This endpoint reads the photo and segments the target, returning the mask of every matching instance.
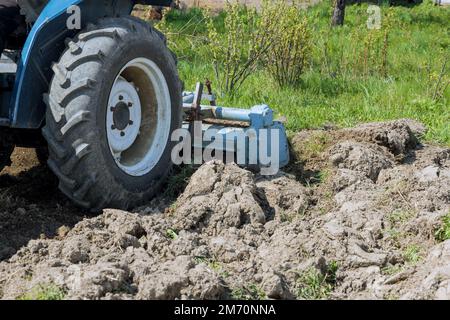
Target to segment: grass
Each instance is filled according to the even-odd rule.
[[[399,224],[403,224],[411,220],[416,214],[416,212],[412,210],[395,210],[388,215],[387,218],[393,225]]]
[[[263,300],[267,299],[267,296],[265,292],[256,284],[252,283],[245,287],[233,289],[231,293],[231,298],[234,300]]]
[[[179,166],[174,169],[174,174],[170,175],[167,181],[167,185],[166,185],[163,197],[170,199],[176,199],[185,189],[188,184],[190,178],[195,171],[194,166],[188,165],[182,165],[184,166]]]
[[[448,240],[450,240],[450,212],[442,218],[441,226],[436,230],[435,234],[435,238],[438,242],[442,242]]]
[[[18,300],[63,300],[66,294],[64,290],[54,284],[40,284],[33,288],[28,292],[18,297]]]
[[[414,265],[421,261],[423,257],[422,256],[422,248],[419,246],[414,244],[405,248],[403,253],[403,257],[406,263]]]
[[[404,264],[389,265],[383,268],[382,271],[383,274],[390,276],[398,274],[403,271],[409,266],[414,266],[418,264],[423,258],[423,249],[419,246],[415,244],[412,244],[403,249],[402,255],[404,260]]]
[[[230,274],[224,267],[220,262],[211,258],[204,257],[198,256],[200,257],[195,257],[195,261],[199,264],[203,263],[207,265],[209,269],[210,269],[219,275],[223,278],[227,278],[231,275]]]
[[[398,265],[398,264],[396,265],[390,265],[382,269],[383,274],[391,276],[399,273],[403,271],[404,270],[404,266],[402,265]]]
[[[173,229],[167,229],[166,232],[167,239],[168,238],[172,240],[175,240],[179,237],[178,236],[177,232]]]
[[[336,261],[332,261],[328,267],[327,273],[323,274],[315,268],[311,268],[307,270],[300,274],[297,280],[297,298],[307,300],[314,300],[327,299],[332,291],[335,285],[336,281],[336,273],[338,269],[338,265]]]
[[[442,84],[450,78],[450,61],[443,71],[444,61],[450,60],[450,39],[447,32],[450,19],[450,9],[432,5],[431,0],[412,7],[382,5],[383,19],[392,25],[386,45],[386,65],[382,75],[367,69],[374,67],[360,60],[365,49],[363,40],[368,40],[366,24],[368,4],[352,4],[346,9],[345,27],[330,29],[330,2],[326,0],[308,9],[306,13],[313,29],[313,51],[309,68],[303,76],[300,87],[279,88],[261,65],[236,94],[219,97],[219,103],[226,106],[247,107],[262,103],[270,105],[279,115],[287,118],[287,128],[292,131],[308,128],[317,128],[330,123],[343,127],[353,126],[359,123],[371,121],[381,121],[402,118],[411,118],[425,123],[429,129],[425,140],[450,145],[450,87],[442,91]],[[163,28],[169,36],[169,44],[179,57],[179,72],[188,89],[194,88],[196,82],[214,78],[206,36],[206,24],[200,9],[195,9],[184,12],[170,10]],[[214,19],[220,32],[225,14],[221,13]],[[371,58],[377,65],[382,63],[380,55],[373,54]]]
[[[326,149],[332,141],[330,136],[327,132],[319,131],[311,134],[311,136],[307,139],[302,147],[302,156],[307,159],[315,158],[321,155]]]

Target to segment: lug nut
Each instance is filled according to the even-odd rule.
[[[123,132],[120,133],[121,137],[125,136],[125,132],[121,131]]]
[[[119,97],[119,100],[123,100],[124,98],[121,94]]]
[[[134,123],[131,119],[129,122],[129,125],[133,125]]]
[[[130,101],[128,104],[128,107],[132,107],[133,105],[132,101],[131,103]]]
[[[113,125],[111,125],[111,129],[114,130],[117,128]]]

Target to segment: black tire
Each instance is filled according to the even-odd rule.
[[[39,164],[44,165],[46,165],[49,158],[49,152],[47,147],[36,147],[35,150],[37,158],[39,162]]]
[[[180,127],[182,119],[182,104],[181,83],[178,76],[175,58],[166,45],[164,36],[144,22],[135,18],[105,18],[95,26],[91,25],[73,40],[67,43],[67,48],[59,62],[53,65],[54,77],[51,82],[49,94],[44,97],[47,104],[46,124],[42,131],[49,145],[49,158],[48,165],[58,178],[60,190],[79,206],[96,211],[106,208],[128,209],[140,205],[156,195],[172,167],[170,158],[173,145],[169,137],[163,154],[156,166],[148,173],[138,177],[129,175],[119,168],[112,155],[108,145],[106,129],[106,116],[109,93],[115,80],[124,65],[134,59],[140,57],[151,59],[162,71],[169,90],[171,101],[171,117],[170,132]]]
[[[14,150],[14,147],[12,146],[1,146],[0,144],[0,173],[6,166],[10,166],[11,164],[11,158],[10,158]]]

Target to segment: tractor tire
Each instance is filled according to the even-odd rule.
[[[1,146],[0,144],[0,172],[6,167],[11,165],[11,158],[10,158],[14,150],[14,146]]]
[[[60,190],[79,206],[96,212],[106,208],[128,209],[142,204],[156,195],[172,168],[171,153],[174,143],[170,141],[172,132],[182,126],[182,86],[178,75],[175,57],[167,47],[165,37],[146,23],[134,17],[103,18],[97,25],[90,25],[72,40],[67,42],[67,48],[58,62],[53,65],[54,76],[51,82],[49,94],[43,97],[47,104],[46,122],[42,132],[49,145],[49,166],[58,178]]]

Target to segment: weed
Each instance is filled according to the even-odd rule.
[[[293,215],[283,210],[281,210],[280,214],[280,218],[281,222],[292,222],[293,220]]]
[[[399,294],[394,293],[390,293],[384,296],[385,301],[386,300],[391,300],[395,301],[400,299],[400,298]]]
[[[314,300],[324,299],[328,298],[336,283],[336,273],[338,269],[338,263],[334,261],[329,264],[326,274],[323,274],[315,268],[311,268],[300,274],[297,280],[297,296],[299,299]]]
[[[177,239],[178,235],[176,231],[177,230],[172,229],[168,229],[167,231],[166,229],[166,235],[169,239],[173,240]]]
[[[435,237],[436,241],[441,242],[448,240],[450,240],[450,212],[442,218],[442,222],[440,227],[436,230],[435,235]]]
[[[307,159],[315,158],[319,156],[324,152],[331,142],[331,138],[329,134],[323,131],[319,131],[311,134],[311,136],[306,140],[304,145],[302,148],[303,157]]]
[[[422,258],[421,252],[422,250],[420,246],[416,245],[411,245],[407,247],[406,247],[403,252],[403,257],[406,263],[413,264],[413,265],[419,262]]]
[[[402,224],[409,221],[410,219],[414,217],[416,213],[412,210],[395,210],[388,215],[387,218],[390,223],[394,225],[398,224]]]
[[[305,180],[307,181],[305,181],[308,186],[311,186],[324,183],[328,181],[331,175],[331,173],[330,169],[326,168],[324,169],[314,173],[313,175],[306,179]],[[325,195],[323,196],[328,200],[332,198],[333,194],[331,191],[327,191]]]
[[[394,275],[399,273],[404,270],[404,266],[398,265],[400,264],[395,264],[397,265],[391,265],[387,266],[382,269],[382,273],[386,275]]]
[[[59,287],[54,284],[40,284],[33,288],[28,292],[24,294],[17,298],[19,300],[64,300],[66,293],[63,289]]]
[[[204,257],[195,257],[195,259],[194,259],[197,264],[204,263],[213,271],[220,275],[220,276],[224,278],[228,278],[231,274],[227,271],[226,271],[222,264],[216,260]]]
[[[400,243],[401,239],[403,239],[404,235],[405,234],[394,228],[391,229],[387,229],[386,232],[387,236],[392,239],[392,240],[397,247],[400,247]]]
[[[186,187],[188,183],[190,178],[195,171],[194,166],[190,165],[186,165],[184,166],[176,167],[173,175],[170,175],[167,181],[167,185],[164,190],[164,197],[171,199],[175,199],[183,192]]]
[[[428,95],[433,101],[438,102],[444,97],[445,92],[450,84],[450,76],[447,70],[448,66],[448,62],[450,58],[450,53],[447,57],[443,55],[443,59],[441,68],[437,71],[432,70],[431,66],[429,63],[426,69],[427,71],[427,91]]]
[[[256,284],[253,283],[246,286],[232,290],[231,294],[231,298],[235,300],[263,300],[267,299],[267,296],[265,292]]]

